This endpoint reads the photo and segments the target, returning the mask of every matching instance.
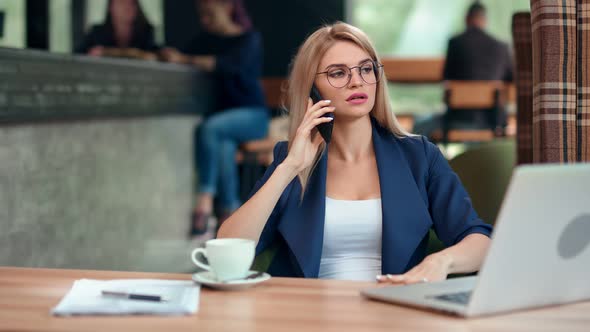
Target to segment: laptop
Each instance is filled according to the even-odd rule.
[[[490,247],[478,276],[455,278],[439,282],[425,283],[402,286],[389,286],[362,290],[361,294],[371,299],[433,310],[464,317],[470,317],[495,314],[517,310],[575,302],[590,299],[590,164],[546,165],[519,166],[515,169],[502,204],[495,226]]]

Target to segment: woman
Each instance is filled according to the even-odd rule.
[[[262,71],[262,46],[260,34],[253,29],[241,0],[198,0],[196,3],[201,24],[205,31],[195,39],[183,53],[171,48],[164,48],[161,53],[162,57],[168,61],[193,65],[211,73],[216,80],[217,104],[215,113],[206,115],[197,132],[196,142],[199,183],[199,192],[193,213],[191,235],[197,235],[205,232],[208,220],[213,211],[213,202],[216,197],[219,204],[218,219],[220,223],[242,204],[238,196],[239,191],[238,170],[235,160],[237,148],[240,143],[265,137],[268,129],[269,116],[259,79]]]
[[[157,59],[156,54],[150,53],[157,49],[154,39],[154,30],[147,20],[140,6],[138,0],[109,0],[107,8],[107,17],[104,23],[93,27],[80,46],[76,49],[76,53],[82,53],[97,56],[104,56],[137,58],[153,60]]]
[[[291,117],[289,143],[281,142],[275,148],[275,160],[256,187],[256,193],[228,219],[219,231],[218,237],[250,238],[257,241],[257,254],[271,246],[279,249],[268,270],[272,275],[360,280],[375,280],[402,284],[443,280],[448,274],[477,271],[488,248],[491,227],[480,220],[471,205],[468,195],[436,146],[420,136],[409,135],[401,129],[389,106],[386,86],[376,52],[365,33],[342,22],[320,29],[310,36],[297,52],[290,75],[287,102]],[[449,248],[425,257],[430,227]],[[331,144],[326,145],[314,127],[332,121],[329,117],[321,117],[329,112],[334,115]],[[308,97],[313,84],[325,99],[313,105]]]

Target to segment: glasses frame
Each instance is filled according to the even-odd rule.
[[[316,73],[315,75],[326,74],[326,78],[329,84],[333,87],[339,89],[346,87],[350,82],[352,78],[353,72],[354,69],[358,69],[359,76],[361,77],[362,81],[366,83],[371,85],[376,84],[380,81],[382,74],[383,76],[383,71],[381,70],[384,66],[384,65],[374,60],[368,60],[356,66],[350,67],[344,65],[336,67],[344,67],[349,69],[348,80],[343,86],[337,87],[332,84],[327,74],[333,69],[331,68],[323,72]],[[370,61],[373,65],[373,69],[376,79],[375,83],[370,83],[365,80],[361,72],[361,67]]]

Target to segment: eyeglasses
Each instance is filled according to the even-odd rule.
[[[349,67],[342,65],[336,65],[327,70],[327,71],[316,73],[316,75],[325,74],[330,85],[336,88],[342,88],[349,84],[349,83],[352,78],[352,70],[357,69],[360,76],[365,83],[370,84],[376,84],[379,80],[382,74],[383,65],[373,60],[368,60],[355,67]]]

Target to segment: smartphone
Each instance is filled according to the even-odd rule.
[[[329,121],[331,122],[323,123],[316,126],[320,134],[323,138],[326,143],[330,143],[333,126],[333,121]],[[311,89],[310,96],[312,100],[313,104],[315,104],[323,99],[319,93],[318,89],[313,85]],[[323,115],[323,117],[327,117],[334,118],[333,112],[330,112]]]

